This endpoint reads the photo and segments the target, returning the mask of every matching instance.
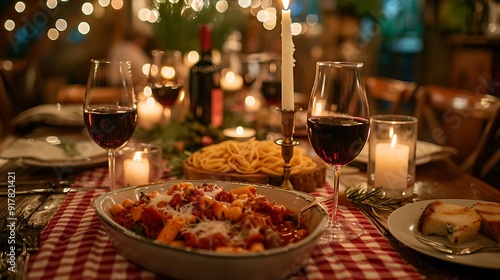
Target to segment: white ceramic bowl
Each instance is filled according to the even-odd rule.
[[[323,206],[317,205],[306,212],[305,216],[307,221],[304,223],[311,233],[303,240],[283,247],[270,249],[263,252],[227,253],[218,253],[207,250],[177,248],[157,243],[152,240],[137,234],[125,228],[114,222],[109,211],[110,207],[117,203],[122,203],[127,197],[134,201],[139,199],[141,192],[146,193],[156,190],[163,192],[169,189],[173,185],[182,181],[172,181],[140,187],[131,187],[104,194],[94,201],[94,206],[112,242],[119,253],[129,260],[153,272],[176,279],[271,279],[275,280],[284,278],[300,269],[307,260],[321,235],[328,220],[328,214]],[[270,200],[283,205],[296,212],[315,197],[308,194],[294,191],[286,191],[271,187],[256,185],[258,193],[264,195]],[[241,183],[200,180],[188,180],[195,185],[203,183],[215,183],[227,190],[249,184]]]

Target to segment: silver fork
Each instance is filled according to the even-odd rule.
[[[420,235],[414,234],[415,238],[420,242],[437,250],[443,252],[450,254],[457,255],[466,255],[471,254],[477,251],[489,248],[495,248],[500,249],[500,244],[479,245],[475,246],[467,247],[457,247],[449,246],[445,244],[428,239]]]

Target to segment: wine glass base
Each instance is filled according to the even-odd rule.
[[[329,221],[326,228],[323,234],[320,239],[321,241],[332,242],[344,242],[359,238],[364,231],[362,227],[358,223],[347,221]]]

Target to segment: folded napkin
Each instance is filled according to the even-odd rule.
[[[13,118],[12,125],[17,128],[22,128],[31,126],[35,124],[43,123],[52,125],[67,126],[83,126],[83,116],[82,105],[78,104],[45,104],[33,107],[22,112]]]
[[[436,161],[441,160],[455,154],[457,154],[457,150],[455,148],[444,146],[440,146],[429,142],[421,141],[417,141],[416,146],[416,164],[421,165],[432,161]],[[356,161],[367,163],[368,161],[368,141],[362,151],[355,160]]]
[[[51,144],[43,139],[19,138],[11,142],[5,149],[0,152],[0,158],[9,159],[16,159],[21,157],[33,159],[41,161],[60,161],[80,161],[100,157],[106,157],[106,150],[100,147],[92,141],[77,141],[63,140],[58,144]]]

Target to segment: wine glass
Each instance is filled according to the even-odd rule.
[[[133,134],[137,123],[137,99],[133,87],[131,69],[131,65],[129,61],[114,60],[108,59],[92,59],[90,72],[85,93],[83,109],[85,126],[92,139],[100,146],[108,151],[109,178],[110,190],[112,191],[116,190],[115,167],[115,150],[125,145]]]
[[[281,57],[274,55],[270,54],[268,58],[266,58],[261,67],[261,91],[267,103],[271,107],[275,107],[279,105],[281,101]]]
[[[258,87],[267,105],[266,119],[268,123],[264,125],[269,126],[269,136],[272,137],[275,133],[279,133],[281,130],[281,114],[277,109],[281,102],[281,90],[282,92],[281,83],[281,57],[279,54],[265,53],[261,59],[259,75],[255,86]]]
[[[172,51],[152,50],[152,61],[149,72],[147,85],[145,89],[145,93],[149,90],[156,101],[163,105],[165,109],[170,109],[170,107],[176,103],[183,89],[184,81],[184,75],[183,70],[182,57],[180,51]],[[163,114],[163,120],[165,120],[165,116]]]
[[[369,134],[369,110],[364,83],[363,64],[356,62],[317,62],[316,68],[315,79],[310,97],[307,115],[307,130],[310,143],[316,153],[324,162],[333,167],[334,171],[333,207],[328,225],[322,237],[323,241],[338,242],[347,241],[359,237],[363,232],[363,228],[356,223],[341,220],[337,217],[339,185],[341,167],[350,163],[361,152]]]

